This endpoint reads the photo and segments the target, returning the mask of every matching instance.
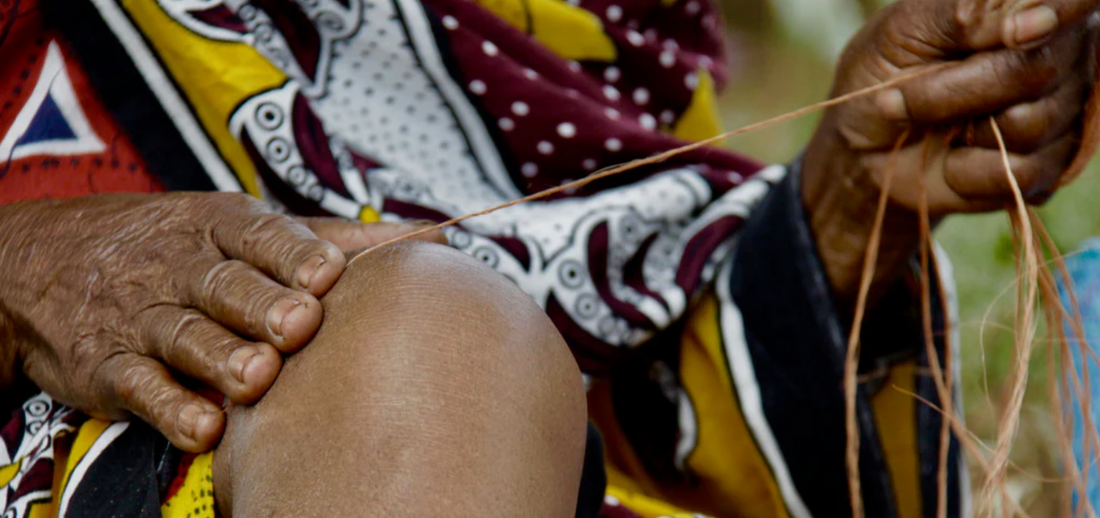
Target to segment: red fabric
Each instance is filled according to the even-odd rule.
[[[83,71],[56,30],[48,25],[36,0],[0,0],[0,76],[0,142],[6,136],[15,120],[24,109],[39,82],[52,80],[41,75],[50,42],[57,42],[78,102],[92,129],[107,148],[101,152],[64,155],[34,154],[20,158],[0,157],[0,205],[23,200],[50,198],[66,198],[98,193],[119,192],[158,192],[164,190],[156,179],[148,173],[142,160],[126,136],[91,90]]]
[[[599,514],[599,518],[642,518],[641,516],[624,506],[616,504],[613,505],[605,502],[601,508]]]

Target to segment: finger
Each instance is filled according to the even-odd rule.
[[[875,95],[875,103],[887,119],[902,122],[929,123],[943,123],[1000,111],[1014,105],[1037,100],[1060,85],[1060,78],[1069,78],[1081,50],[1080,39],[1063,36],[1047,47],[1029,51],[1006,49],[979,53],[935,73],[921,76]]]
[[[1027,198],[1026,201],[1029,205],[1040,207],[1046,204],[1053,196],[1056,192],[1056,189],[1051,188],[1047,188]]]
[[[970,199],[1001,199],[1007,202],[1013,197],[1007,178],[1000,150],[973,147],[951,150],[945,159],[944,176],[947,185],[962,197]],[[1009,163],[1023,195],[1029,197],[1041,192],[1056,182],[1071,158],[1076,145],[1076,138],[1072,135],[1067,135],[1031,154],[1009,154]]]
[[[1041,44],[1058,30],[1080,24],[1095,12],[1100,5],[1099,0],[1021,0],[1007,3],[998,12],[1001,19],[1003,44],[1010,47],[1025,48]]]
[[[933,39],[936,45],[946,49],[963,50],[981,50],[1002,46],[1021,49],[1033,48],[1044,43],[1057,33],[1082,24],[1087,21],[1100,4],[1099,0],[1017,0],[999,1],[977,0],[961,0],[954,6],[952,18],[944,16],[942,6],[934,19],[936,31],[929,34],[941,36]]]
[[[336,246],[315,236],[309,229],[288,217],[272,213],[258,201],[246,196],[233,198],[237,210],[217,212],[222,216],[214,222],[212,230],[214,242],[227,257],[240,260],[253,265],[285,285],[295,289],[306,291],[315,296],[321,296],[333,285],[342,273],[345,263],[343,255]]]
[[[1030,153],[1055,140],[1075,127],[1083,111],[1086,89],[1079,79],[1065,83],[1054,93],[1037,101],[1019,104],[1008,109],[995,117],[1009,151],[1017,153]],[[961,133],[956,139],[957,144],[995,149],[999,147],[987,118],[980,118],[970,122],[969,131]]]
[[[101,383],[106,383],[107,390],[120,407],[132,413],[157,429],[175,446],[185,451],[196,452],[208,451],[216,444],[224,428],[225,420],[220,408],[208,400],[188,390],[175,380],[165,366],[153,359],[130,353],[123,353],[107,359],[99,370]]]
[[[237,403],[248,404],[255,402],[269,389],[281,368],[282,358],[278,351],[267,343],[246,341],[197,311],[164,304],[146,311],[139,317],[142,340],[147,352],[185,375],[200,381]]]
[[[331,242],[338,246],[341,250],[346,251],[370,247],[380,243],[436,225],[431,221],[415,221],[396,223],[387,222],[365,223],[334,218],[307,218],[301,217],[296,219],[306,226],[320,238]],[[412,238],[417,240],[437,243],[446,245],[448,242],[443,232],[438,230],[418,235]]]
[[[308,341],[319,327],[322,317],[322,307],[318,300],[310,294],[292,290],[277,284],[254,267],[242,261],[211,258],[195,259],[185,273],[182,304],[199,309],[215,321],[245,336],[270,343],[285,353],[294,352]]]

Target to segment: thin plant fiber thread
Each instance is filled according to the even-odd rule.
[[[890,163],[884,173],[881,190],[877,204],[871,233],[864,258],[864,264],[857,296],[852,327],[848,339],[844,367],[843,383],[845,396],[845,422],[847,438],[846,453],[850,498],[853,516],[862,517],[864,513],[859,472],[859,450],[860,442],[856,411],[857,403],[857,380],[859,357],[859,337],[867,299],[874,275],[890,189],[897,166],[898,151],[908,138],[909,134],[908,129],[897,140],[891,154]]]
[[[464,221],[517,205],[546,198],[565,191],[581,188],[593,182],[628,172],[639,167],[660,163],[678,155],[721,142],[736,136],[756,131],[800,117],[807,114],[845,103],[935,72],[950,66],[949,62],[927,67],[919,71],[812,105],[706,139],[692,143],[648,157],[605,168],[595,172],[589,176],[475,212],[461,216],[400,236],[379,243],[365,250],[351,259],[348,265],[360,258],[380,248],[458,224]]]
[[[998,426],[996,446],[987,472],[980,509],[984,509],[991,513],[993,492],[1004,487],[1007,467],[1012,444],[1018,432],[1020,415],[1028,379],[1028,368],[1036,325],[1034,313],[1039,279],[1039,260],[1036,254],[1035,237],[1027,205],[1011,168],[1009,157],[1000,128],[992,116],[989,120],[999,147],[1006,177],[1013,194],[1016,213],[1011,220],[1023,243],[1023,258],[1026,274],[1020,286],[1025,293],[1022,299],[1018,298],[1015,345],[1016,358],[1013,367],[1013,381],[1007,405]],[[1008,492],[1001,490],[1002,499],[1010,499]],[[1002,509],[1009,506],[1003,504]]]
[[[951,63],[942,63],[875,85],[808,106],[747,126],[645,158],[606,168],[583,178],[479,211],[454,218],[374,245],[354,257],[348,262],[349,266],[362,257],[380,248],[458,224],[464,221],[513,206],[542,199],[647,165],[660,163],[672,157],[744,134],[763,129],[814,112],[842,104],[950,67]],[[1017,354],[1016,371],[1024,366],[1024,375],[1017,372],[1011,394],[1010,411],[1005,413],[999,425],[997,447],[993,453],[993,462],[990,466],[969,437],[969,433],[949,408],[941,411],[961,441],[987,471],[987,483],[984,492],[986,501],[991,498],[992,488],[1000,485],[1004,506],[1013,514],[1024,514],[1017,504],[1009,499],[1004,488],[1004,473],[1010,463],[1008,456],[1019,425],[1019,414],[1027,384],[1026,369],[1028,355]],[[1013,176],[999,129],[991,117],[991,122],[1000,144],[1008,179],[1013,187],[1017,213],[1012,219],[1014,225],[1020,225],[1025,245],[1025,262],[1027,266],[1027,299],[1016,329],[1034,332],[1034,307],[1039,273],[1033,234],[1025,203]],[[1058,184],[1065,185],[1077,177],[1087,164],[1100,142],[1100,97],[1094,88],[1086,106],[1085,123],[1079,152]],[[863,515],[858,469],[858,428],[847,424],[848,443],[847,456],[853,516],[859,518]],[[848,422],[854,414],[856,370],[849,366],[853,359],[858,367],[858,338],[849,337],[849,350],[846,357],[844,382]],[[951,400],[941,373],[933,375],[942,402]],[[863,295],[856,312],[859,318],[853,322],[853,330],[859,329],[866,304],[866,295]],[[860,285],[869,284],[874,271],[873,262],[865,265]],[[942,487],[938,497],[937,516],[945,514],[945,491]],[[1016,341],[1022,349],[1030,351],[1031,342],[1030,338]],[[874,240],[866,255],[877,255],[878,239]],[[871,236],[881,236],[881,221],[877,221]],[[939,478],[944,479],[945,463],[941,462]],[[882,208],[887,189],[883,188]],[[852,461],[853,450],[856,461]]]

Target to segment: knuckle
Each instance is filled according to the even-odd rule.
[[[1048,111],[1033,105],[1021,105],[1009,109],[1005,114],[1002,124],[1013,147],[1018,150],[1031,151],[1039,147],[1047,137],[1048,132],[1052,125],[1051,117]]]
[[[188,319],[189,324],[183,324],[187,330],[181,330],[173,355],[174,361],[170,362],[186,374],[202,380],[209,380],[220,386],[220,381],[226,372],[226,364],[228,357],[243,341],[230,333],[221,331],[216,327],[209,324],[205,317],[197,315]]]
[[[1059,64],[1052,48],[1044,46],[1027,52],[1013,52],[1009,54],[1014,57],[1009,61],[1010,79],[1024,86],[1029,93],[1038,93],[1046,91],[1052,87],[1059,76]]]
[[[207,306],[213,304],[215,300],[220,300],[224,294],[228,291],[234,280],[237,276],[242,274],[248,267],[245,263],[235,260],[219,261],[208,269],[201,280],[201,298]]]
[[[114,364],[124,353],[120,350],[108,351],[101,359],[93,358],[87,354],[78,356],[64,364],[63,372],[68,373],[68,378],[76,392],[90,395],[95,399],[101,401],[108,401],[113,397],[117,396],[117,389],[118,381],[112,377]],[[94,365],[91,372],[87,373],[87,366]]]
[[[179,409],[178,393],[174,388],[162,385],[153,387],[147,392],[146,400],[142,408],[149,418],[163,431],[176,431],[176,419]]]
[[[271,213],[256,215],[254,220],[245,233],[246,244],[254,244],[247,242],[251,239],[253,241],[272,232],[276,232],[280,230],[292,220],[283,215]]]
[[[182,353],[189,347],[193,347],[198,341],[201,325],[206,318],[197,312],[189,309],[179,320],[172,329],[168,338],[163,345],[165,349],[161,353],[167,359],[175,359],[181,357]]]
[[[229,333],[225,333],[220,336],[211,337],[210,346],[201,350],[201,354],[208,373],[212,373],[225,371],[229,359],[234,351],[248,344],[245,341]]]
[[[207,198],[212,205],[227,207],[240,207],[254,209],[264,206],[255,197],[245,193],[237,192],[218,192],[206,194]]]
[[[955,5],[952,22],[957,29],[961,30],[968,26],[972,22],[974,10],[973,7],[969,1],[960,1]]]
[[[144,369],[129,368],[122,371],[115,382],[116,394],[119,399],[129,405],[133,405],[144,394],[149,393],[146,389],[151,383],[150,373]]]

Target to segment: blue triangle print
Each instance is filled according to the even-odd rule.
[[[102,152],[105,147],[88,120],[66,71],[66,66],[57,42],[51,42],[34,88],[13,122],[0,137],[0,156],[9,161],[37,155],[76,155]]]
[[[16,146],[44,141],[71,140],[76,138],[75,134],[51,95],[47,95],[43,100],[29,126],[20,139],[16,142]]]

